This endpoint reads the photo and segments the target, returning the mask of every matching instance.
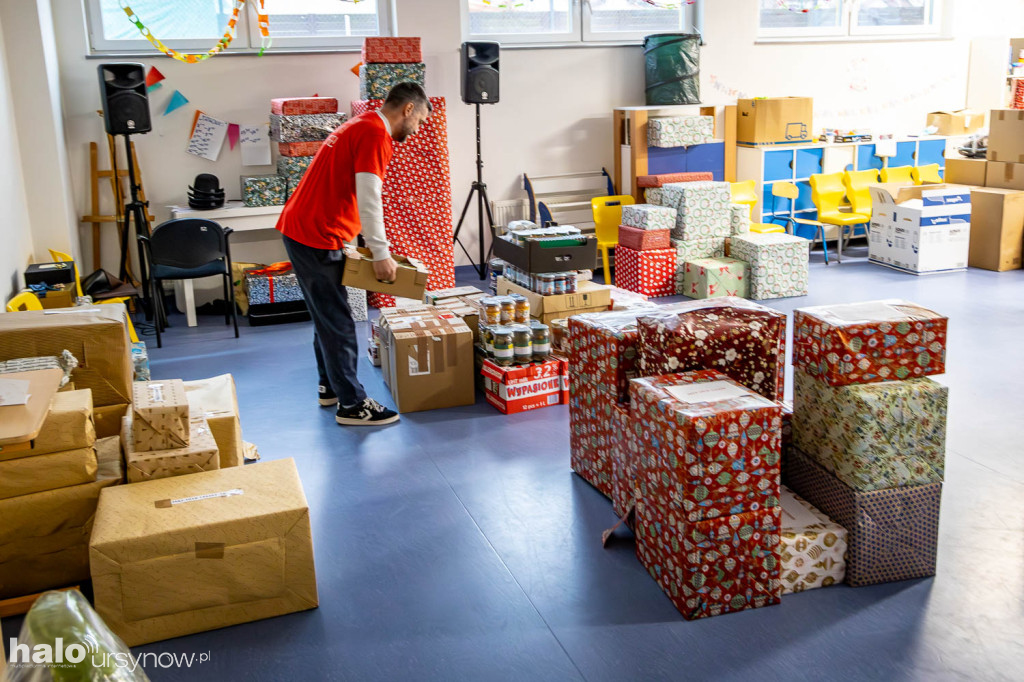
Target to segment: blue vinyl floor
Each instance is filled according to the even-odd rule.
[[[1024,328],[1024,270],[999,274],[983,270],[918,278],[871,265],[855,247],[843,264],[822,265],[819,251],[812,256],[811,296],[767,302],[786,313],[799,306],[902,297],[949,315],[948,374],[937,379],[951,386],[946,477],[942,509],[937,577],[854,589],[844,585],[787,596],[779,606],[686,623],[636,559],[630,534],[621,530],[607,549],[601,547],[601,532],[616,522],[607,500],[569,470],[568,406],[505,417],[480,399],[471,407],[404,415],[400,424],[375,430],[346,429],[335,424],[332,410],[317,408],[310,323],[243,329],[237,341],[217,317],[201,318],[199,328],[188,329],[177,315],[159,351],[150,340],[153,377],[195,379],[230,371],[238,384],[244,437],[257,444],[264,459],[295,457],[311,507],[321,607],[311,611],[149,645],[136,651],[211,652],[211,662],[185,670],[148,669],[152,680],[1024,680]],[[372,397],[391,403],[380,375],[363,356],[359,373]],[[4,622],[5,637],[15,636],[18,620]],[[467,268],[459,284],[481,284]],[[369,334],[361,324],[361,346]]]

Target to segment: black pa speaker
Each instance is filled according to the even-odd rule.
[[[491,104],[499,102],[499,42],[476,41],[474,42],[464,42],[461,47],[461,93],[463,102],[471,104]]]
[[[98,65],[98,71],[105,126],[107,134],[116,135],[146,133],[152,130],[148,100],[144,65],[137,63],[113,63]]]

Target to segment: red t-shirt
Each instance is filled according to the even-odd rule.
[[[352,240],[360,233],[361,225],[357,203],[355,178],[357,173],[372,173],[383,178],[393,153],[393,141],[380,117],[375,111],[365,113],[350,120],[334,131],[321,146],[292,196],[287,202],[276,225],[276,229],[290,238],[309,247],[330,250],[342,249],[344,243]]]

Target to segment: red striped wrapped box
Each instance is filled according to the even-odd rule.
[[[417,37],[365,37],[362,49],[362,61],[367,64],[376,63],[397,63],[401,64],[422,62],[421,38]]]
[[[279,142],[278,145],[280,155],[286,157],[299,157],[314,156],[322,145],[323,141],[319,140],[315,141],[285,142]]]
[[[297,115],[327,113],[338,113],[338,99],[329,97],[306,97],[304,98],[276,98],[271,100],[271,113],[278,115]]]

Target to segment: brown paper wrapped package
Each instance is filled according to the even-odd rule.
[[[50,410],[38,437],[34,440],[32,448],[28,450],[9,452],[0,451],[0,461],[10,459],[93,447],[96,440],[96,433],[93,418],[92,392],[86,389],[67,392],[60,392],[56,394],[50,406]]]
[[[244,450],[235,385],[232,375],[226,374],[207,379],[183,382],[192,413],[200,413],[206,418],[220,453],[220,468],[240,466],[244,463]]]
[[[285,459],[109,489],[101,498],[90,544],[91,567],[96,609],[109,626],[129,647],[317,607],[318,601],[308,507],[293,459]]]
[[[189,445],[189,406],[183,382],[179,380],[135,382],[133,389],[134,402],[133,411],[132,449],[136,451],[159,451],[183,448]]]
[[[218,448],[206,420],[200,415],[194,415],[190,422],[190,445],[181,448],[153,451],[137,451],[133,445],[132,436],[134,429],[132,416],[126,416],[123,421],[122,442],[124,448],[128,483],[133,483],[220,469]]]
[[[88,580],[90,576],[88,543],[100,490],[121,482],[122,476],[119,438],[97,440],[96,447],[100,465],[96,482],[0,500],[0,599],[23,596]]]
[[[0,499],[4,499],[96,481],[97,469],[97,460],[94,448],[90,447],[63,452],[27,457],[0,462]]]

